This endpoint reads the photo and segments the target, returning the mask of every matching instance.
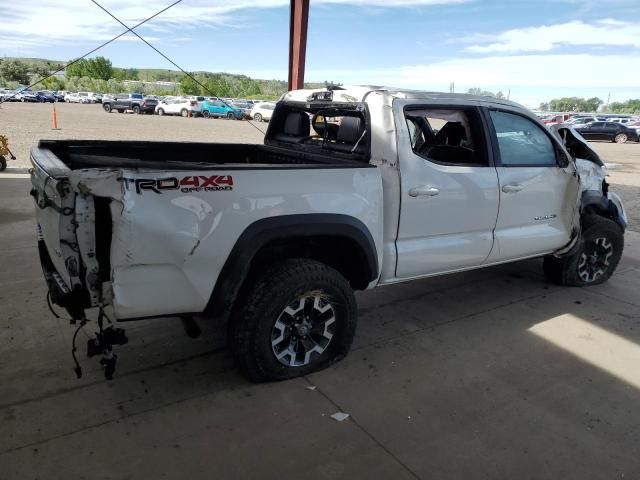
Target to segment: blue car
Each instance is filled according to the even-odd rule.
[[[230,105],[221,100],[218,99],[214,100],[205,100],[202,105],[201,110],[202,116],[206,118],[212,117],[234,119],[240,120],[244,118],[244,112],[240,109]]]
[[[38,102],[44,102],[53,103],[56,101],[56,97],[50,92],[46,91],[39,91],[35,93]]]

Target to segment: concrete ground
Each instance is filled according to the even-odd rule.
[[[72,328],[65,319],[55,319],[46,307],[44,283],[35,247],[34,218],[27,175],[11,171],[0,176],[0,309],[0,479],[271,479],[440,479],[542,479],[640,479],[640,296],[640,226],[635,220],[626,236],[626,252],[617,274],[604,286],[580,289],[545,284],[537,260],[394,286],[359,294],[360,322],[353,350],[345,360],[322,372],[287,382],[254,385],[239,376],[225,347],[224,326],[202,320],[203,337],[188,340],[178,319],[163,319],[125,324],[130,344],[117,349],[120,359],[115,381],[104,382],[98,360],[84,357],[87,336],[81,332],[79,354],[84,371],[83,379],[75,379],[71,357]],[[622,169],[614,170],[614,190],[629,187],[628,196],[637,197],[638,184]],[[351,414],[347,420],[338,423],[329,416],[339,411]]]

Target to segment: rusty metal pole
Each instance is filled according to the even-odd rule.
[[[308,19],[309,5],[309,0],[291,0],[290,7],[290,30],[289,63],[288,89],[292,90],[304,88],[304,79],[306,50]]]

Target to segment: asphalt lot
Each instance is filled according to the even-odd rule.
[[[540,261],[528,261],[359,293],[360,325],[350,357],[325,371],[292,381],[252,385],[237,374],[225,345],[225,325],[201,320],[202,338],[189,340],[177,318],[126,323],[130,344],[119,349],[120,361],[115,381],[105,383],[97,360],[81,358],[85,376],[78,381],[73,373],[70,348],[73,331],[66,320],[53,318],[45,304],[45,287],[35,247],[35,228],[28,178],[14,169],[0,175],[0,236],[4,243],[0,256],[0,343],[3,347],[0,357],[0,479],[160,478],[221,479],[316,479],[561,478],[565,479],[640,478],[640,368],[640,235],[639,231],[640,145],[593,144],[612,165],[612,188],[637,202],[627,202],[633,223],[626,237],[626,250],[617,274],[605,286],[583,289],[557,287],[543,282]],[[118,138],[169,138],[197,140],[260,141],[260,134],[245,122],[108,115],[93,106],[60,105],[62,131],[51,132],[30,117],[41,105],[7,105],[0,109],[0,128],[15,138],[17,156],[36,138],[96,138],[103,130]],[[351,415],[340,423],[329,417],[338,411]],[[74,131],[67,126],[71,118],[79,119]]]

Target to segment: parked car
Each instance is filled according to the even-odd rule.
[[[76,93],[68,93],[65,97],[65,102],[70,103],[81,103],[83,104],[94,103],[94,99],[90,96],[90,92],[78,92]]]
[[[207,99],[202,104],[200,108],[200,113],[206,118],[211,118],[209,117],[235,119],[240,120],[244,118],[245,114],[243,110],[237,107],[230,105],[219,99],[211,101]]]
[[[114,110],[120,113],[124,113],[126,111],[132,111],[137,114],[153,114],[158,103],[156,100],[150,99],[146,99],[142,94],[136,93],[129,94],[117,94],[115,98],[107,97],[103,97],[102,104],[104,110],[108,113],[114,111]]]
[[[102,103],[103,97],[104,96],[100,93],[91,93],[90,92],[89,97],[92,101],[92,103]]]
[[[17,92],[15,90],[5,89],[0,89],[0,102],[14,102],[19,100],[16,97]]]
[[[587,140],[605,140],[617,143],[625,143],[628,141],[638,142],[638,131],[634,129],[618,123],[612,122],[592,122],[583,126],[579,130],[580,134]]]
[[[57,100],[56,99],[53,93],[48,91],[39,91],[35,93],[35,94],[39,102],[48,103],[53,103]]]
[[[622,255],[627,218],[620,198],[608,189],[605,166],[595,151],[570,127],[555,126],[548,130],[532,113],[512,102],[484,97],[347,87],[333,103],[333,91],[299,91],[287,93],[275,108],[263,145],[209,143],[67,140],[42,141],[31,151],[33,187],[41,261],[52,302],[66,309],[74,321],[86,322],[86,310],[107,308],[113,321],[162,316],[228,316],[230,348],[241,370],[252,380],[276,380],[300,376],[326,366],[347,355],[355,334],[358,313],[354,291],[543,256],[545,278],[564,285],[585,286],[605,283],[616,269]],[[112,345],[125,343],[124,332],[102,325],[98,343],[106,374],[113,373]]]
[[[275,108],[275,103],[268,102],[264,102],[253,105],[251,109],[249,114],[250,118],[258,122],[265,121],[269,121]]]
[[[198,102],[195,100],[180,98],[175,98],[171,99],[166,99],[159,102],[155,109],[155,113],[161,116],[164,115],[180,115],[184,117],[187,117],[199,111]]]
[[[38,97],[35,92],[33,92],[29,90],[20,90],[15,96],[16,100],[22,102],[32,102],[34,103],[39,101]]]
[[[596,121],[606,121],[605,117],[587,116],[581,116],[575,117],[575,116],[565,122],[565,124],[573,126],[574,128],[578,128],[579,125],[584,125]]]
[[[543,118],[543,123],[548,124],[558,124],[563,123],[570,119],[571,118],[571,114],[557,114],[559,115],[554,115],[550,117]]]

